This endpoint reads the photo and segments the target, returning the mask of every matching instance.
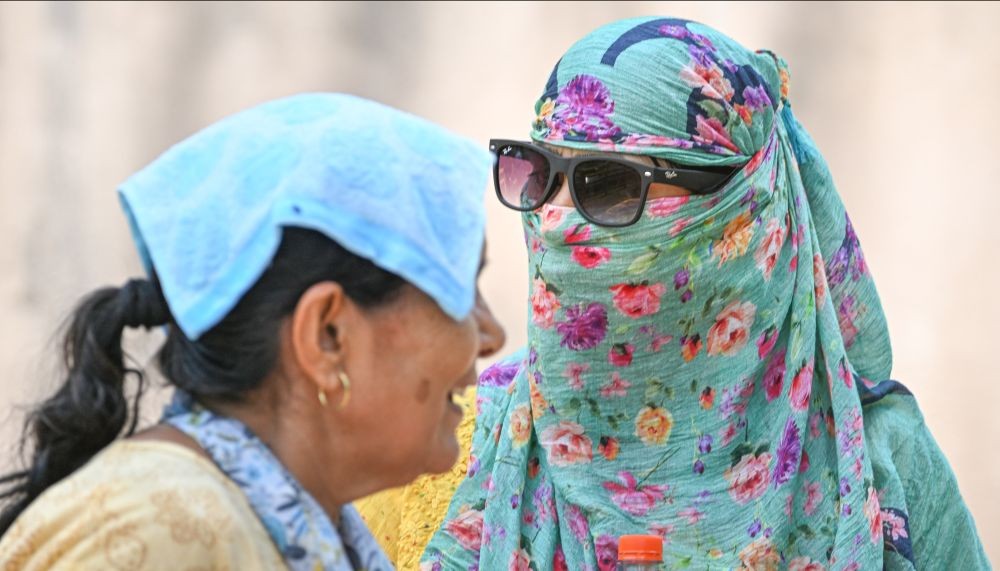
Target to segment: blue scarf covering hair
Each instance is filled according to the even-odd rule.
[[[399,276],[431,297],[452,319],[463,320],[473,308],[485,219],[482,198],[493,158],[478,145],[419,118],[373,102],[342,94],[301,94],[268,102],[224,119],[180,142],[120,186],[120,196],[146,271],[157,276],[171,314],[185,336],[194,341],[224,318],[268,267],[280,243],[283,226],[317,230],[350,251]],[[384,570],[393,568],[351,505],[343,508],[339,529],[262,442],[241,422],[214,414],[180,391],[162,419],[192,437],[244,493],[291,570]]]

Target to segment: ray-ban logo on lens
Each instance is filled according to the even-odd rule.
[[[664,174],[665,178],[669,180],[677,177],[678,175],[675,171],[671,170],[666,170],[668,171],[664,171]]]

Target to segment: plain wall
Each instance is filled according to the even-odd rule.
[[[897,377],[916,394],[929,424],[951,462],[992,559],[1000,562],[1000,454],[1000,416],[994,413],[1000,390],[993,360],[1000,318],[997,284],[1000,280],[1000,159],[998,97],[1000,86],[1000,5],[983,3],[509,3],[180,3],[45,3],[0,3],[0,369],[0,451],[13,446],[21,416],[14,408],[50,391],[56,381],[53,334],[75,299],[97,286],[120,283],[141,271],[114,193],[117,184],[175,142],[219,118],[264,100],[303,91],[345,91],[369,97],[426,117],[483,142],[492,137],[524,138],[551,67],[568,46],[592,29],[618,18],[643,15],[679,16],[707,23],[752,48],[770,48],[788,60],[792,74],[791,103],[829,161],[879,286],[893,337]],[[508,353],[525,341],[527,282],[519,218],[488,197],[490,262],[482,288],[509,333]],[[155,348],[156,337],[131,336],[144,357]]]

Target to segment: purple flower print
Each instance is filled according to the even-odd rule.
[[[678,39],[682,39],[689,36],[690,32],[685,26],[673,25],[663,25],[658,30],[661,35],[672,38]]]
[[[844,342],[845,348],[850,349],[854,344],[858,331],[855,321],[860,312],[856,305],[856,301],[854,295],[846,295],[838,306],[838,322]]]
[[[798,468],[800,462],[801,448],[802,444],[798,426],[793,417],[789,417],[786,424],[783,435],[779,443],[776,453],[776,463],[773,476],[774,487],[776,488],[790,480]]]
[[[700,437],[698,442],[699,452],[704,454],[710,453],[712,449],[713,437],[709,434],[705,434]]]
[[[496,363],[485,370],[480,376],[479,381],[479,385],[483,386],[502,387],[507,387],[513,380],[520,368],[520,363],[510,364]]]
[[[705,470],[705,466],[702,460],[698,459],[694,464],[692,469],[695,474],[703,474]]]
[[[762,523],[760,519],[755,519],[754,521],[748,529],[748,534],[751,538],[755,538],[761,531],[762,527]]]
[[[585,309],[581,306],[568,308],[566,312],[566,320],[556,324],[557,331],[563,336],[561,345],[573,351],[581,351],[594,348],[605,338],[608,325],[607,309],[599,303],[591,303]]]
[[[743,92],[744,101],[746,106],[755,111],[771,105],[772,103],[766,91],[763,86],[759,86],[755,87],[746,87]]]
[[[555,516],[555,506],[552,494],[552,487],[548,484],[543,484],[537,488],[533,494],[533,501],[539,522],[543,522],[550,518]]]
[[[745,415],[749,400],[754,390],[754,384],[750,379],[746,379],[738,384],[724,389],[720,404],[719,411],[723,418],[727,419],[734,414],[741,416]]]
[[[857,281],[867,274],[867,267],[859,241],[849,217],[845,216],[846,222],[845,235],[841,246],[833,255],[827,265],[826,270],[829,286],[833,287],[843,283],[850,274],[851,281]]]
[[[688,48],[689,53],[695,63],[704,67],[711,67],[714,63],[709,54],[709,51],[702,47],[695,45],[689,45]]]
[[[689,282],[690,274],[688,268],[683,268],[675,274],[674,279],[674,289],[677,290],[686,286]]]
[[[845,476],[840,480],[839,487],[839,492],[841,497],[845,497],[850,493],[852,489],[848,480]]]
[[[475,456],[471,456],[469,464],[467,471],[467,477],[470,478],[474,477],[481,469],[481,463],[479,459]]]
[[[569,135],[584,136],[588,142],[617,137],[622,131],[609,119],[614,111],[614,103],[606,86],[598,78],[585,74],[574,76],[562,89],[555,102],[555,109],[548,120],[552,131],[550,138]]]
[[[570,505],[568,512],[569,527],[573,535],[580,543],[584,543],[590,539],[590,528],[587,520],[580,508],[574,505]]]
[[[429,561],[430,565],[429,567],[425,567],[431,571],[442,571],[441,555],[439,553]],[[426,566],[428,562],[423,563],[423,565]]]
[[[700,34],[692,33],[691,32],[690,36],[696,43],[709,50],[715,52],[716,48],[711,40],[706,36]]]

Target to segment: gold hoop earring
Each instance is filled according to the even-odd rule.
[[[327,399],[324,390],[320,389],[318,393],[318,399],[322,407],[326,407],[327,405]]]
[[[343,386],[344,393],[340,403],[338,407],[342,409],[346,406],[350,399],[350,389],[351,391],[350,381],[348,377],[344,371],[339,371],[338,376],[340,381]]]

